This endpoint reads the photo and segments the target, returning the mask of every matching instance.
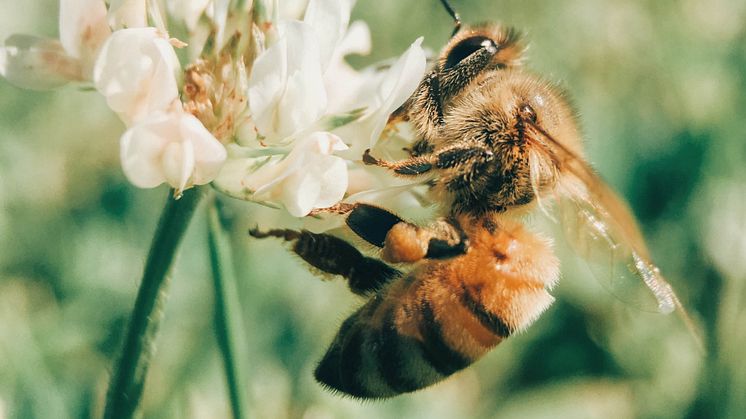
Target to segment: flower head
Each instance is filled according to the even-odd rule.
[[[425,57],[418,39],[388,70],[355,70],[344,60],[349,53],[366,54],[371,48],[369,28],[362,22],[349,23],[353,0],[314,0],[278,3],[264,1],[232,2],[225,0],[167,0],[163,11],[159,2],[138,0],[84,0],[61,0],[60,41],[19,35],[9,38],[0,53],[0,73],[22,86],[40,88],[56,87],[70,81],[91,82],[127,126],[120,143],[123,172],[135,186],[148,188],[167,183],[179,193],[189,187],[210,183],[231,196],[285,208],[289,214],[301,218],[317,208],[334,205],[366,184],[379,186],[383,183],[359,164],[362,151],[377,144],[390,114],[408,98],[425,72]],[[187,31],[186,43],[168,37],[166,22],[181,22]],[[175,49],[191,43],[187,59],[181,64]],[[350,190],[349,173],[354,173],[355,185]],[[158,27],[148,27],[148,19]]]

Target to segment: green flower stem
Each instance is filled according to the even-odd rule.
[[[199,202],[206,192],[203,188],[193,188],[184,192],[179,200],[172,198],[174,192],[170,190],[166,205],[162,213],[149,251],[122,352],[111,379],[104,414],[105,419],[132,418],[139,404],[149,364],[155,351],[155,340],[163,313],[163,308],[166,298],[167,279],[183,236]]]
[[[210,205],[208,220],[208,240],[215,295],[215,330],[218,344],[223,360],[233,415],[236,419],[248,418],[246,398],[248,394],[247,381],[245,375],[247,370],[246,361],[247,357],[242,350],[246,347],[239,300],[235,280],[231,267],[230,247],[221,225],[218,202],[213,201],[214,205]]]

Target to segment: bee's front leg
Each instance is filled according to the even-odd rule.
[[[395,174],[406,177],[412,177],[422,175],[427,173],[434,168],[431,156],[420,156],[412,157],[408,159],[396,162],[390,162],[378,159],[372,156],[369,149],[364,152],[362,160],[366,165],[372,165],[386,168],[392,170]]]

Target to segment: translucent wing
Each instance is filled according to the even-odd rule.
[[[589,166],[585,161],[548,134],[540,127],[532,125],[533,129],[540,134],[540,139],[531,139],[546,156],[554,161],[562,175],[563,198],[560,203],[562,222],[569,240],[580,254],[588,259],[595,276],[603,283],[608,284],[613,294],[627,301],[631,300],[642,309],[646,307],[646,299],[653,302],[659,312],[670,313],[681,305],[674,291],[651,260],[648,250],[636,222],[627,206]],[[640,280],[649,292],[645,296],[638,292]]]
[[[594,275],[615,296],[643,310],[650,311],[656,310],[665,313],[671,313],[676,307],[677,301],[674,292],[653,264],[621,239],[609,224],[608,213],[584,200],[565,198],[560,203],[560,212],[561,222],[567,239],[577,252],[587,260]]]

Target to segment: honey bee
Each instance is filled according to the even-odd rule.
[[[461,28],[459,18],[445,0],[441,1],[457,23],[453,36],[443,49],[433,67],[404,105],[390,119],[410,122],[418,137],[406,160],[391,162],[377,159],[367,150],[362,162],[388,169],[396,176],[427,180],[433,201],[440,203],[441,218],[424,227],[405,221],[388,210],[364,203],[340,204],[327,210],[345,214],[348,227],[363,239],[381,248],[381,259],[367,257],[345,240],[326,234],[281,229],[249,232],[255,237],[278,237],[292,243],[292,250],[316,269],[346,278],[352,291],[369,297],[368,302],[345,320],[315,372],[316,379],[328,388],[358,398],[385,398],[427,387],[470,365],[507,337],[528,327],[554,300],[549,291],[559,279],[559,263],[549,239],[526,228],[521,217],[544,200],[554,199],[566,202],[566,221],[573,226],[582,253],[594,245],[605,248],[653,293],[661,312],[683,311],[675,293],[653,264],[630,210],[593,171],[585,161],[575,115],[559,88],[522,68],[523,45],[517,31],[494,24]]]

